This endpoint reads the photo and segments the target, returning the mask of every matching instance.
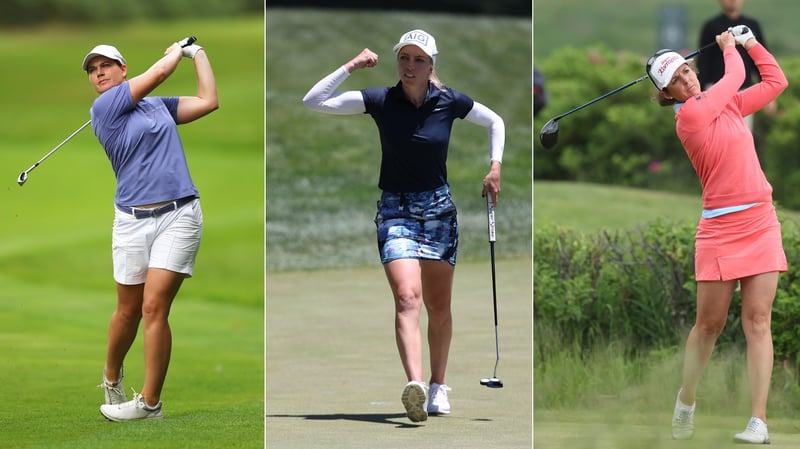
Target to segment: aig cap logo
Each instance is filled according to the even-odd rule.
[[[401,48],[407,45],[414,45],[420,48],[429,56],[430,56],[435,63],[436,56],[438,52],[435,39],[434,37],[425,31],[420,29],[414,29],[401,35],[399,42],[393,47],[393,52],[398,53]]]
[[[428,42],[428,35],[424,33],[416,31],[411,31],[404,36],[403,41],[406,42],[417,42],[423,45],[423,46],[427,46]]]

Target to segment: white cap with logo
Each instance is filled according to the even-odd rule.
[[[416,29],[403,34],[397,44],[393,48],[394,53],[398,53],[400,49],[408,45],[415,45],[424,51],[427,55],[431,57],[434,63],[435,63],[438,52],[435,40],[433,36],[421,29]]]
[[[678,68],[687,62],[680,54],[668,49],[662,49],[655,53],[648,61],[646,66],[647,74],[658,90],[662,90],[666,88],[675,72]]]
[[[103,56],[113,60],[117,61],[121,64],[126,64],[125,60],[119,51],[114,47],[110,45],[101,44],[95,47],[87,54],[83,60],[82,67],[85,72],[89,63],[92,59],[99,56]]]

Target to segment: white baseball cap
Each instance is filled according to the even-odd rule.
[[[662,49],[655,53],[648,61],[646,67],[647,73],[657,89],[662,90],[666,88],[672,77],[677,69],[687,62],[680,54],[668,49]]]
[[[416,29],[411,31],[404,33],[397,44],[393,48],[394,53],[398,53],[400,49],[408,45],[415,45],[424,51],[427,55],[431,57],[435,64],[436,57],[438,53],[435,40],[433,36],[421,29]]]
[[[92,59],[98,56],[103,56],[113,60],[115,60],[124,65],[126,62],[124,58],[118,50],[114,46],[102,44],[95,47],[87,54],[83,60],[82,67],[85,72],[89,63]]]

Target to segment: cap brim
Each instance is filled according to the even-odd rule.
[[[88,68],[88,64],[92,61],[91,60],[97,57],[105,57],[114,61],[115,61],[121,65],[125,65],[126,63],[123,59],[121,60],[114,56],[109,56],[109,55],[97,52],[92,52],[87,54],[83,61],[82,67],[85,72]]]
[[[82,66],[84,71],[87,70],[89,62],[96,57],[100,56],[104,56],[104,55],[97,53],[90,53],[84,58]]]

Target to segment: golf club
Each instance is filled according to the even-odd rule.
[[[91,123],[91,120],[89,120],[65,139],[49,152],[46,154],[38,161],[26,170],[21,173],[16,182],[21,186],[26,182],[29,174],[32,171],[55,152],[62,146],[76,135]],[[179,42],[182,48],[193,44],[196,40],[196,36],[190,36]]]
[[[38,161],[26,170],[21,173],[18,178],[17,182],[21,187],[27,180],[28,174],[38,166],[62,146],[76,135],[91,123],[91,120],[89,120],[70,135],[49,152],[46,154]]]
[[[549,120],[540,130],[539,137],[541,143],[547,149],[551,149],[557,144],[559,128],[557,121],[569,115],[593,104],[633,85],[638,83],[648,77],[647,73],[644,75],[590,101],[572,109]],[[695,50],[684,57],[687,60],[692,58],[708,48],[717,45],[715,41]]]
[[[495,206],[492,200],[491,194],[487,193],[488,234],[489,236],[492,284],[495,333],[496,361],[492,378],[482,378],[479,384],[492,388],[503,388],[503,381],[496,377],[496,373],[500,355],[499,348],[498,323],[497,312],[496,278],[495,269],[495,253],[494,244],[496,240],[495,227]]]

